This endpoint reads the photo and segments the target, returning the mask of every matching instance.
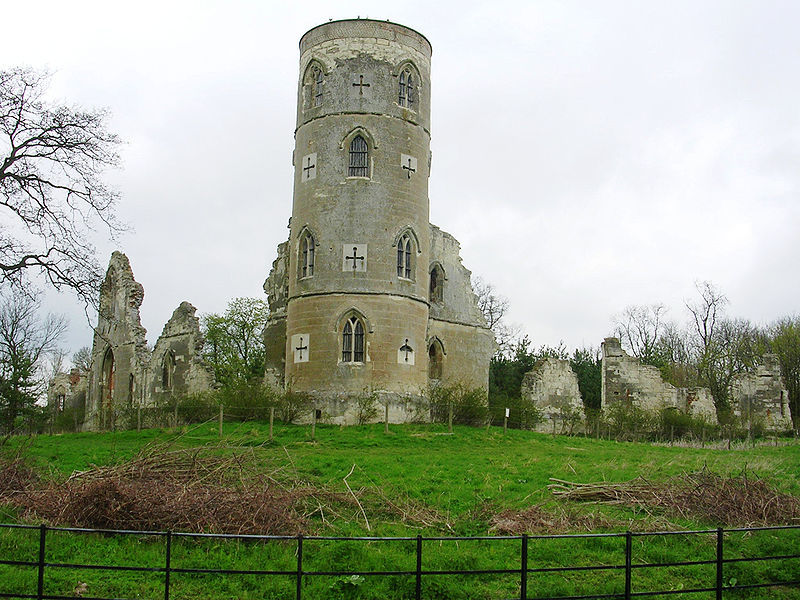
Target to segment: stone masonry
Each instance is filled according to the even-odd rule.
[[[696,416],[702,416],[716,423],[716,413],[710,392],[704,388],[694,389],[677,388],[663,380],[660,370],[653,366],[640,363],[638,359],[630,356],[623,350],[618,338],[610,337],[605,339],[602,345],[601,398],[601,406],[603,410],[619,402],[629,402],[645,410],[656,411],[666,408],[675,408]]]
[[[521,396],[540,412],[541,420],[535,427],[536,431],[546,432],[571,433],[576,429],[582,429],[585,418],[584,407],[579,390],[577,377],[568,360],[564,360],[548,357],[537,362],[531,370],[524,375],[521,386]]]
[[[359,19],[329,22],[309,30],[301,39],[294,156],[294,195],[288,242],[281,244],[265,286],[271,313],[264,334],[267,354],[266,380],[279,387],[312,394],[319,410],[334,422],[349,423],[355,421],[354,397],[369,395],[389,404],[389,420],[396,422],[414,418],[411,399],[420,397],[431,384],[454,383],[487,389],[489,362],[495,342],[481,315],[470,285],[470,272],[462,266],[457,240],[429,223],[428,181],[431,167],[430,140],[430,42],[416,31],[394,23]]]
[[[761,421],[768,429],[787,430],[792,428],[792,424],[788,402],[788,392],[783,384],[778,357],[773,354],[765,354],[754,373],[737,376],[732,385],[732,399],[734,413],[747,421]]]
[[[183,395],[210,389],[214,384],[213,376],[201,359],[202,339],[195,307],[185,301],[178,307],[165,327],[152,352],[148,349],[145,329],[141,324],[139,310],[144,298],[144,288],[134,278],[129,260],[123,253],[115,251],[112,255],[104,282],[101,287],[98,320],[94,335],[84,425],[84,429],[109,429],[119,426],[118,420],[125,410],[154,405],[168,395]]]

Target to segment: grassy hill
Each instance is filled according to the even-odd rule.
[[[382,425],[343,428],[318,424],[313,442],[308,427],[278,425],[270,443],[266,425],[226,423],[222,439],[214,423],[179,430],[73,434],[12,439],[4,448],[6,455],[20,455],[45,478],[35,485],[51,490],[38,496],[46,506],[37,514],[33,501],[0,504],[0,522],[49,520],[109,515],[107,507],[120,500],[96,482],[116,481],[114,491],[139,494],[151,505],[144,517],[156,515],[158,506],[189,487],[190,507],[174,529],[191,529],[189,517],[203,515],[198,496],[244,486],[254,491],[239,505],[237,515],[266,511],[280,502],[290,512],[278,513],[269,523],[294,528],[276,533],[336,536],[459,536],[529,533],[682,529],[705,529],[737,523],[737,507],[757,500],[723,499],[723,484],[732,477],[739,489],[755,490],[766,481],[773,498],[800,497],[800,443],[737,449],[670,447],[538,434],[526,431],[456,427],[452,435],[439,425],[396,425],[385,435]],[[361,569],[413,568],[413,543],[398,546],[318,541],[309,554],[307,569]],[[265,561],[292,569],[294,548],[290,543],[267,546],[218,541],[203,543],[185,540],[176,548],[182,564],[264,565]],[[426,555],[426,568],[518,568],[518,542],[442,542]],[[62,533],[53,544],[53,554],[97,563],[97,552],[109,560],[129,561],[132,554],[149,565],[163,561],[163,541],[83,537],[79,542]],[[679,504],[638,502],[604,503],[572,502],[554,497],[548,487],[552,478],[580,483],[640,481]],[[222,577],[209,586],[203,575],[175,579],[175,597],[292,597],[292,582],[286,578]],[[87,583],[90,595],[159,596],[160,577],[133,575],[108,577],[99,572],[53,571],[47,574],[52,593],[68,595],[78,583]],[[533,565],[621,563],[619,538],[540,542],[531,547],[530,560]],[[412,597],[409,578],[354,580],[320,577],[309,583],[308,597],[357,598]],[[518,580],[510,577],[429,577],[424,598],[504,598],[518,594]],[[619,592],[620,575],[588,571],[577,575],[539,574],[536,595]],[[713,538],[676,536],[665,541],[636,538],[638,560],[663,561],[713,555]],[[730,536],[731,555],[749,556],[768,546],[786,555],[800,547],[800,531]],[[718,477],[705,492],[720,509],[700,512],[696,500],[681,505],[671,486],[687,486],[687,474],[701,471]],[[641,586],[687,586],[708,579],[710,565],[640,574]],[[731,580],[744,581],[763,576],[800,579],[800,559],[787,562],[727,567]],[[0,555],[35,556],[35,537],[28,532],[0,532]],[[31,582],[16,569],[0,567],[0,578],[19,591]],[[171,465],[187,477],[163,488],[155,475]],[[798,590],[765,590],[749,597],[800,597]],[[138,488],[119,487],[149,468],[146,483]],[[130,519],[138,508],[127,504],[111,516]],[[83,478],[73,479],[68,495],[60,495],[69,475],[83,471]],[[67,515],[59,503],[78,503]],[[98,510],[90,511],[92,503],[106,503]]]

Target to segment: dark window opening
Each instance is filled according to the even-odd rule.
[[[350,144],[349,163],[348,176],[361,177],[368,177],[368,149],[366,141],[359,135],[354,138]]]
[[[364,329],[362,323],[357,317],[353,316],[345,324],[342,335],[342,362],[364,362]]]

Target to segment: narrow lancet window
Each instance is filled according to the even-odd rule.
[[[413,104],[415,95],[413,75],[410,68],[406,68],[401,72],[399,80],[399,89],[398,104],[401,106],[411,108]]]
[[[342,362],[364,362],[364,329],[362,324],[358,317],[354,316],[347,320],[344,326],[342,334]]]
[[[303,237],[301,243],[301,277],[308,277],[313,276],[314,272],[315,248],[315,242],[314,237],[310,234],[306,233]]]
[[[352,140],[350,144],[349,163],[348,176],[359,177],[368,177],[368,148],[367,143],[362,136],[358,135]]]
[[[405,234],[400,239],[397,246],[397,275],[402,278],[411,279],[412,267],[411,269],[412,247],[412,243],[409,235]]]

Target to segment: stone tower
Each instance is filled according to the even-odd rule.
[[[278,257],[265,287],[270,299],[271,320],[265,332],[269,369],[284,386],[332,400],[328,413],[346,417],[348,396],[373,392],[402,398],[421,394],[432,380],[448,379],[444,373],[466,375],[468,385],[485,387],[493,341],[476,307],[469,283],[469,272],[461,266],[456,240],[429,224],[428,180],[430,172],[430,42],[415,30],[394,23],[359,19],[330,22],[311,29],[301,38],[293,202],[289,241],[278,248]],[[473,355],[466,364],[455,347],[452,355],[430,319],[437,310],[444,310],[447,287],[454,300],[450,305],[452,325],[475,335],[463,356]]]

